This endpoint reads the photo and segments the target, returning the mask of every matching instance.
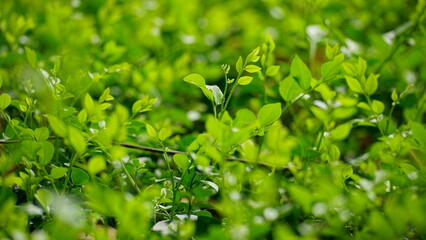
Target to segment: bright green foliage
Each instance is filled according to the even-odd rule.
[[[275,1],[271,0],[163,1],[151,0],[101,1],[13,0],[0,3],[0,239],[353,239],[426,239],[426,233],[426,120],[426,68],[425,1],[339,1]]]
[[[310,71],[300,58],[296,55],[291,64],[290,72],[292,76],[299,84],[303,91],[309,89],[311,80],[311,75]]]

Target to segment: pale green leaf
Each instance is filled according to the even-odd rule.
[[[52,193],[49,190],[45,189],[38,189],[36,193],[36,198],[44,208],[46,208],[53,203],[54,197]]]
[[[288,102],[292,101],[298,97],[299,95],[303,93],[303,91],[293,77],[289,76],[283,80],[280,84],[279,88],[279,92],[281,96],[284,100]]]
[[[169,136],[170,137],[172,132],[171,131],[169,128],[162,128],[159,133],[158,136],[159,140],[162,141],[166,140]]]
[[[48,139],[49,137],[49,130],[47,128],[43,127],[44,128],[38,128],[34,130],[34,135],[37,141],[43,141]]]
[[[282,110],[281,109],[281,103],[274,103],[272,104],[267,104],[263,106],[260,110],[258,114],[258,118],[260,126],[263,127],[270,125],[280,118]]]
[[[247,65],[245,68],[246,71],[250,73],[253,73],[258,72],[262,69],[261,68],[255,65]]]
[[[371,106],[372,111],[377,114],[381,114],[384,110],[385,108],[384,104],[380,101],[376,100],[373,100]]]
[[[240,56],[236,64],[236,69],[239,75],[241,75],[243,71],[243,61],[241,56]]]
[[[371,95],[375,93],[378,87],[378,79],[379,75],[371,74],[370,74],[365,83],[364,90],[365,88],[365,92],[367,95]]]
[[[52,115],[48,115],[47,117],[49,122],[49,124],[53,131],[60,137],[66,137],[67,135],[67,128],[65,124],[58,118],[57,117]]]
[[[41,147],[37,154],[38,155],[40,164],[43,166],[51,162],[52,159],[54,154],[55,149],[52,143],[46,141],[42,141],[44,142],[41,142]]]
[[[397,90],[393,90],[391,96],[391,97],[393,101],[393,102],[398,103],[399,101],[399,97],[396,91]]]
[[[94,102],[91,96],[87,93],[85,96],[84,105],[86,110],[89,115],[93,113],[95,107],[94,106]]]
[[[240,77],[238,80],[238,84],[241,85],[246,85],[250,84],[253,79],[253,77],[249,76],[242,76],[244,77]]]
[[[412,132],[414,139],[418,141],[420,145],[426,147],[426,130],[424,126],[420,123],[414,122],[413,121],[411,125],[412,127]]]
[[[149,124],[146,124],[146,128],[148,135],[154,138],[158,137],[157,136],[157,132],[153,126]]]
[[[173,155],[173,159],[176,165],[180,168],[181,168],[182,172],[186,172],[186,171],[189,167],[190,166],[190,162],[187,155],[185,154],[179,154],[181,153]]]
[[[206,84],[204,77],[202,75],[195,73],[191,73],[193,74],[190,74],[183,79],[184,81],[192,84],[200,88],[205,88]]]
[[[271,77],[275,76],[278,72],[280,68],[280,66],[276,65],[271,65],[273,66],[269,66],[266,71],[266,75]]]
[[[337,75],[341,70],[341,66],[340,62],[336,61],[328,61],[321,66],[321,73],[323,81],[325,81]]]
[[[310,88],[311,78],[312,78],[311,73],[309,69],[303,61],[296,55],[291,64],[291,66],[290,70],[291,74],[298,82],[302,90],[307,90]]]
[[[25,46],[25,51],[27,59],[30,64],[33,68],[36,68],[37,66],[37,59],[35,51],[30,48],[26,47]]]
[[[363,91],[361,85],[358,80],[352,77],[348,76],[345,77],[345,78],[348,85],[351,90],[357,93],[362,93]]]
[[[74,127],[70,126],[68,128],[68,137],[71,145],[79,154],[83,154],[86,151],[87,145],[86,141],[83,136],[80,130]]]
[[[67,168],[63,167],[55,167],[55,166],[51,169],[50,174],[50,176],[54,179],[58,179],[64,177],[66,173],[68,170]]]
[[[101,156],[97,155],[97,156],[92,157],[89,161],[87,165],[87,169],[88,171],[91,175],[95,175],[102,171],[106,169],[106,163],[105,159]]]
[[[352,127],[352,125],[348,123],[347,123],[337,126],[332,132],[332,136],[333,140],[338,141],[346,139],[348,137]]]
[[[4,93],[0,95],[0,110],[4,110],[10,105],[11,101],[11,96],[9,94],[5,93]]]

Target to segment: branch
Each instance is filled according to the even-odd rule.
[[[147,146],[139,145],[124,143],[116,143],[114,144],[119,145],[126,148],[133,149],[142,150],[150,152],[160,153],[164,153],[163,149],[156,148]],[[227,157],[226,160],[229,161],[236,161],[249,164],[252,163],[270,168],[274,168],[274,166],[270,164],[263,162],[257,161],[259,162],[251,161],[250,161],[246,159],[231,157]],[[12,144],[19,143],[22,141],[20,140],[0,140],[0,145],[3,144]],[[182,154],[189,155],[188,153],[180,151],[174,150],[168,150],[167,153],[172,154]],[[55,139],[58,137],[54,136],[50,136],[49,139]]]

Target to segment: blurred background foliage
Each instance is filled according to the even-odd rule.
[[[223,0],[93,0],[89,1],[77,0],[0,0],[0,75],[3,81],[1,91],[12,96],[14,108],[8,110],[11,118],[20,118],[20,124],[32,129],[49,126],[46,115],[54,115],[79,129],[92,145],[82,146],[71,141],[56,149],[57,160],[44,175],[41,167],[28,164],[22,168],[20,148],[3,149],[0,188],[0,237],[15,239],[113,239],[117,235],[121,239],[153,238],[187,239],[192,235],[205,239],[312,239],[327,238],[390,239],[404,237],[411,239],[425,237],[426,231],[423,214],[426,210],[424,168],[424,150],[411,151],[414,144],[404,137],[410,134],[409,121],[424,123],[426,74],[425,1],[309,0],[298,1],[262,0],[227,1]],[[391,93],[395,88],[399,94],[410,84],[415,85],[395,109],[389,133],[395,133],[393,137],[380,135],[374,127],[356,127],[344,141],[326,142],[322,153],[310,148],[323,133],[321,120],[307,108],[313,102],[308,99],[284,114],[281,122],[265,135],[265,140],[251,139],[241,146],[241,157],[259,156],[257,150],[263,147],[269,159],[283,161],[287,168],[276,171],[235,162],[220,163],[209,169],[209,160],[199,157],[200,170],[176,171],[182,179],[178,197],[185,200],[196,199],[198,221],[170,222],[169,207],[174,189],[167,181],[166,157],[146,155],[112,146],[105,142],[130,140],[135,143],[157,146],[145,129],[145,124],[150,122],[156,129],[169,128],[174,133],[166,142],[168,146],[183,151],[203,143],[212,159],[221,154],[212,149],[204,131],[212,107],[199,90],[181,80],[192,72],[203,74],[209,84],[225,85],[221,64],[235,65],[239,55],[244,56],[265,41],[267,34],[275,41],[274,63],[280,66],[280,72],[268,82],[267,96],[271,102],[282,101],[278,90],[280,82],[289,74],[291,61],[296,53],[307,65],[315,78],[321,78],[321,66],[326,60],[326,45],[338,45],[347,59],[362,57],[367,63],[369,72],[380,74],[379,87],[373,97],[383,102],[388,113],[392,105]],[[40,190],[50,187],[53,168],[65,169],[72,158],[72,148],[87,150],[88,154],[77,161],[77,167],[90,173],[92,181],[65,183],[60,176],[57,184],[67,189],[67,195],[52,200],[51,194]],[[263,84],[256,76],[252,84],[238,88],[229,108],[232,117],[239,109],[246,108],[257,113],[262,105]],[[108,87],[114,100],[113,106],[93,114],[91,124],[85,127],[77,113],[87,108],[87,92],[95,100],[101,98]],[[331,88],[340,93],[339,97],[355,110],[335,122],[363,116],[362,111],[355,108],[357,96],[346,96],[345,81],[330,83]],[[158,99],[149,113],[130,117],[133,103],[147,96]],[[14,135],[3,118],[0,127],[3,138]],[[11,179],[10,173],[13,163],[21,168],[15,173],[21,180]],[[36,101],[32,114],[25,115],[32,102],[23,103],[27,97]],[[93,130],[102,131],[102,119],[107,121],[107,131],[96,137]],[[89,178],[87,174],[74,169],[74,179]],[[189,205],[182,200],[177,208],[182,214]],[[127,182],[130,175],[134,176],[139,189]],[[314,159],[331,159],[332,164],[320,163]],[[106,165],[100,170],[93,166],[99,163]],[[205,133],[215,136],[215,127]],[[237,77],[236,70],[231,70],[230,77]],[[194,179],[204,183],[191,185]],[[59,86],[52,90],[48,84]],[[119,128],[129,121],[127,128]],[[213,191],[218,184],[221,191]],[[321,93],[312,93],[319,99]]]
[[[74,94],[90,83],[88,73],[102,74],[110,72],[104,81],[96,84],[90,90],[99,94],[103,86],[112,86],[113,95],[122,103],[131,102],[144,94],[149,94],[160,99],[163,107],[179,106],[183,111],[192,109],[205,111],[196,100],[199,93],[188,87],[180,80],[190,72],[200,72],[212,83],[222,84],[222,72],[219,66],[224,63],[234,64],[236,57],[249,51],[263,42],[266,35],[270,34],[277,44],[275,53],[276,61],[283,69],[281,77],[288,73],[290,59],[296,52],[306,61],[313,72],[318,76],[320,63],[324,62],[324,43],[339,44],[348,56],[364,56],[372,69],[379,68],[381,92],[388,92],[392,86],[402,91],[407,82],[416,82],[420,88],[424,88],[425,71],[424,67],[425,56],[424,25],[416,23],[417,19],[416,0],[398,1],[391,4],[387,1],[334,1],[330,0],[312,1],[190,1],[102,1],[51,1],[37,2],[20,0],[15,1],[2,1],[1,16],[1,64],[6,86],[12,89],[22,89],[29,73],[26,67],[24,45],[37,50],[40,68],[52,69],[55,59],[60,59],[61,69],[58,76],[67,88]],[[245,91],[256,96],[256,83]],[[238,103],[244,104],[248,98],[239,98]],[[391,51],[395,51],[388,60]],[[166,118],[173,118],[173,113]]]

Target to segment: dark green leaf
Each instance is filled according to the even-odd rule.
[[[83,170],[82,169],[73,167],[71,173],[71,179],[73,183],[73,184],[77,185],[81,185],[86,184],[89,180],[89,175]]]

